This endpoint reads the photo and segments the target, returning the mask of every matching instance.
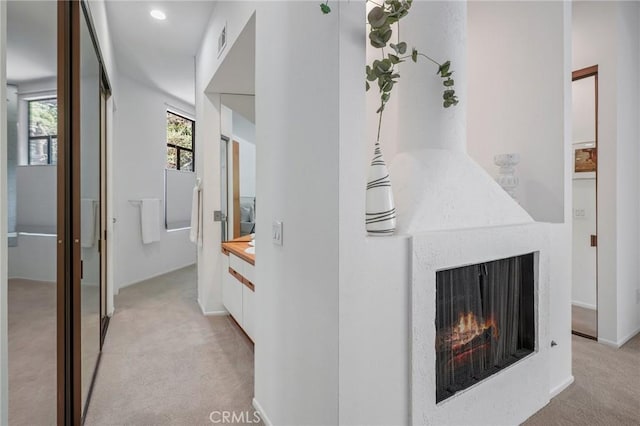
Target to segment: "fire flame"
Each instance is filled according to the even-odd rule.
[[[481,335],[491,328],[493,338],[498,338],[498,328],[496,322],[490,317],[484,322],[479,322],[477,316],[471,312],[460,313],[458,322],[452,326],[451,330],[450,341],[454,350],[470,342],[476,337]]]

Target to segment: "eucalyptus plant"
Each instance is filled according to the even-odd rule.
[[[455,93],[453,74],[450,61],[446,61],[442,64],[413,48],[410,54],[407,54],[407,43],[399,40],[399,35],[395,44],[390,42],[393,35],[392,25],[396,25],[398,34],[401,19],[407,16],[414,0],[385,0],[382,4],[372,0],[366,0],[375,5],[368,14],[367,18],[369,29],[369,43],[375,48],[380,49],[382,59],[377,59],[366,66],[366,86],[367,92],[371,87],[370,83],[377,82],[378,89],[380,94],[380,106],[376,112],[379,116],[377,139],[379,141],[382,116],[386,105],[390,98],[394,86],[398,83],[400,76],[396,67],[410,58],[413,62],[417,62],[419,57],[423,57],[433,63],[438,67],[437,73],[443,80],[444,91],[442,96],[444,109],[458,104],[458,98]],[[331,11],[327,0],[319,6],[323,13],[328,15]],[[388,46],[394,53],[385,51]]]

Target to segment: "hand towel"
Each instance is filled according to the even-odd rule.
[[[83,198],[81,201],[81,247],[86,248],[94,247],[96,241],[97,221],[97,201],[93,199]]]
[[[140,208],[141,216],[141,220],[142,240],[143,244],[149,244],[155,242],[160,241],[160,199],[142,199]]]
[[[202,197],[199,179],[193,189],[192,196],[191,221],[190,241],[194,243],[198,246],[202,246]]]

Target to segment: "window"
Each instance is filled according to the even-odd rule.
[[[195,122],[187,118],[168,111],[167,112],[167,169],[174,169],[186,171],[194,171],[194,144]]]
[[[28,101],[28,161],[29,165],[51,165],[57,163],[57,98],[50,98]]]

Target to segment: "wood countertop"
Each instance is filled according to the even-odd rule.
[[[245,236],[224,242],[221,244],[222,248],[222,253],[226,255],[231,253],[249,263],[252,265],[255,265],[255,255],[253,254],[246,253],[245,250],[250,247],[249,242],[252,238],[249,236]]]

